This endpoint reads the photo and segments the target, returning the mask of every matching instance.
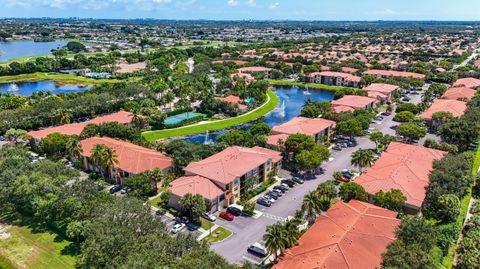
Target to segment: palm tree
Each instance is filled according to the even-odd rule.
[[[359,149],[352,154],[351,164],[357,166],[361,169],[363,168],[372,166],[372,165],[374,161],[374,155],[372,151],[368,149]]]
[[[115,150],[112,149],[106,146],[105,146],[103,158],[103,164],[109,174],[109,177],[111,177],[111,168],[116,164],[119,162]]]
[[[302,209],[305,213],[306,220],[307,220],[310,225],[314,223],[317,215],[321,213],[322,204],[320,199],[316,192],[312,191],[305,195],[303,200]]]
[[[75,137],[70,137],[66,144],[66,147],[68,154],[76,159],[78,159],[81,155],[83,153],[83,149],[81,143],[80,145],[79,139]]]
[[[104,169],[108,171],[109,175],[110,176],[111,176],[110,171],[111,167],[118,162],[117,156],[114,150],[102,144],[96,144],[92,149],[91,154],[91,158],[94,163],[98,166],[100,167],[100,171],[103,178],[104,177],[103,172]]]
[[[103,179],[104,178],[102,166],[103,154],[104,149],[104,145],[100,144],[95,144],[97,145],[94,145],[91,151],[91,160],[96,166],[100,168],[100,172]]]
[[[285,231],[286,235],[286,247],[289,248],[295,246],[301,234],[300,233],[298,226],[300,223],[299,219],[293,218],[285,223],[284,226]]]
[[[284,229],[283,225],[277,223],[277,224],[272,225],[267,227],[266,232],[266,234],[264,234],[263,239],[265,242],[265,247],[267,248],[270,253],[274,254],[275,259],[277,259],[278,251],[282,254],[286,247],[287,247],[286,236],[285,227]]]

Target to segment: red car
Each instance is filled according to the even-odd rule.
[[[227,212],[222,212],[224,211],[220,212],[219,216],[224,219],[229,221],[233,221],[234,220],[234,216],[231,214]]]

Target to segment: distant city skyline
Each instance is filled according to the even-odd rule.
[[[70,17],[91,18],[125,19],[140,18],[192,20],[198,19],[217,20],[354,20],[426,20],[449,21],[480,21],[480,1],[476,0],[378,0],[280,0],[104,0],[100,1],[92,0],[0,0],[0,17],[47,17],[66,18]]]

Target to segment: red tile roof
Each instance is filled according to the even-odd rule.
[[[373,98],[362,96],[348,95],[346,95],[341,98],[333,101],[331,103],[333,107],[338,106],[345,106],[350,107],[356,110],[357,109],[364,109],[365,107],[377,102],[377,100]]]
[[[477,92],[476,90],[469,88],[464,87],[461,87],[457,88],[451,88],[446,91],[442,96],[441,98],[443,99],[458,100],[471,100]]]
[[[353,200],[348,203],[336,202],[326,213],[319,216],[316,221],[299,240],[297,246],[287,250],[273,269],[311,269],[315,268],[322,269],[372,269],[381,267],[381,255],[385,252],[388,245],[395,240],[395,230],[400,222],[396,217],[396,212],[385,209],[363,202]]]
[[[248,61],[242,60],[234,60],[225,59],[221,60],[218,60],[212,61],[212,64],[222,64],[230,62],[232,62],[238,65],[243,65],[247,63],[248,63]]]
[[[323,131],[328,128],[332,128],[336,126],[336,123],[333,121],[320,118],[295,117],[289,121],[280,125],[275,126],[271,129],[273,134],[303,134],[311,136],[315,135]]]
[[[347,112],[354,112],[355,110],[355,109],[349,106],[339,105],[335,106],[334,105],[331,109],[332,111],[336,113]]]
[[[342,67],[342,72],[351,73],[356,73],[358,70],[359,69],[348,67]]]
[[[412,72],[395,71],[391,70],[390,70],[369,70],[363,73],[366,75],[377,75],[384,76],[403,77],[409,77],[421,79],[425,78],[425,76],[426,75]]]
[[[420,113],[420,117],[427,119],[430,119],[434,113],[439,112],[450,112],[452,113],[454,117],[458,117],[462,116],[467,108],[467,106],[466,102],[456,100],[440,99],[436,99],[428,109],[421,114]]]
[[[473,78],[469,77],[470,78],[462,78],[457,80],[453,85],[453,87],[460,87],[475,88],[479,86],[480,86],[480,79]]]
[[[186,167],[184,169],[187,174],[198,175],[205,177],[221,184],[230,184],[236,177],[240,177],[252,170],[265,163],[269,160],[276,164],[278,162],[282,159],[281,152],[280,152],[259,147],[248,148],[236,146],[232,146],[216,154],[198,162],[192,162]]]
[[[198,194],[206,199],[211,200],[216,198],[225,192],[207,178],[196,175],[193,176],[184,176],[176,179],[170,183],[169,189],[172,194],[182,197],[188,193],[195,195]]]
[[[348,73],[338,72],[328,71],[325,71],[321,72],[314,72],[308,75],[310,76],[308,77],[312,77],[317,75],[321,76],[332,77],[341,77],[348,81],[359,82],[361,81],[361,77],[357,76]]]
[[[375,163],[356,179],[356,183],[360,184],[369,193],[373,195],[381,190],[386,192],[392,189],[399,189],[407,198],[407,204],[413,205],[419,207],[421,206],[425,197],[425,188],[428,184],[429,180],[428,176],[433,166],[433,161],[443,158],[446,152],[415,145],[410,145],[396,142],[392,142],[387,149]]]
[[[242,104],[242,101],[240,97],[232,95],[228,95],[230,96],[222,97],[215,97],[215,99],[225,102],[230,103],[238,104],[238,108],[242,110],[248,108],[246,105]]]
[[[280,140],[284,142],[288,139],[289,135],[290,134],[274,134],[267,137],[267,144],[277,147],[280,146],[279,143]]]
[[[169,169],[172,165],[172,159],[157,151],[146,148],[123,141],[107,137],[91,137],[80,142],[83,149],[82,155],[85,157],[90,157],[92,148],[98,144],[103,144],[115,151],[119,162],[114,165],[124,171],[136,174],[141,173],[148,170],[152,170],[158,168],[162,170]]]
[[[369,92],[373,91],[374,92],[379,92],[385,94],[389,94],[393,92],[399,88],[399,86],[395,85],[388,84],[382,83],[374,83],[362,89]]]
[[[130,112],[120,111],[119,112],[97,117],[91,120],[85,122],[68,124],[46,128],[41,130],[35,131],[31,131],[27,134],[36,139],[43,139],[48,135],[54,133],[59,133],[67,135],[80,135],[86,125],[93,123],[98,125],[99,124],[113,122],[117,122],[121,124],[127,124],[131,122],[132,118],[132,114]]]
[[[267,72],[271,70],[271,68],[257,66],[253,66],[251,67],[247,67],[239,68],[238,71],[240,73],[259,72]]]

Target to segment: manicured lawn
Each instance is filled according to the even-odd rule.
[[[237,125],[255,120],[261,117],[269,112],[275,108],[279,104],[279,99],[273,91],[269,90],[268,91],[269,100],[258,108],[249,112],[244,114],[237,117],[224,120],[219,120],[206,123],[170,129],[154,131],[149,131],[142,134],[146,140],[150,141],[154,141],[163,138],[173,137],[191,134],[199,133],[231,127]]]
[[[345,89],[353,90],[359,90],[358,88],[354,88],[338,86],[325,85],[321,84],[310,83],[294,82],[283,80],[277,80],[269,79],[271,80],[267,80],[269,84],[279,86],[291,86],[308,87],[310,88],[324,90],[333,91]]]
[[[228,237],[232,234],[232,232],[220,226],[218,228],[213,231],[211,235],[208,236],[201,240],[211,243],[214,243],[220,241],[221,241]]]
[[[94,79],[77,76],[67,75],[69,74],[47,73],[43,73],[37,72],[39,73],[25,74],[10,76],[0,76],[0,83],[26,82],[31,82],[51,80],[55,81],[59,84],[64,85],[73,85],[71,84],[80,85],[91,85],[103,83],[113,83],[118,81],[111,79]]]
[[[205,229],[203,230],[208,230],[215,225],[214,224],[214,223],[207,220],[203,218],[200,218],[201,222],[201,228]]]
[[[5,239],[0,239],[0,255],[2,256],[16,267],[21,268],[52,269],[75,268],[76,259],[74,255],[76,251],[73,243],[65,240],[57,234],[49,230],[41,229],[23,221],[17,225],[9,223],[6,227],[10,236]],[[2,259],[0,259],[0,268],[2,268]]]
[[[148,204],[152,206],[160,209],[162,204],[163,204],[163,201],[160,196],[157,197],[149,201]]]

